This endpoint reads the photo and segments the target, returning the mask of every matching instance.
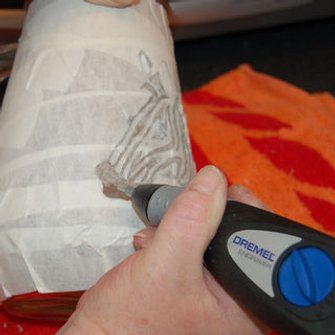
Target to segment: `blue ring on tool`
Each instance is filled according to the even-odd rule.
[[[325,300],[329,294],[333,291],[335,284],[335,265],[330,255],[322,249],[315,247],[302,247],[291,252],[284,260],[279,268],[278,279],[278,283],[280,291],[287,301],[294,305],[301,307],[309,307],[317,304]]]

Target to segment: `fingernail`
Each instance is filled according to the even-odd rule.
[[[94,4],[104,6],[119,8],[122,8],[127,7],[131,5],[139,3],[138,2],[138,0],[85,0],[87,1]]]
[[[146,238],[142,238],[135,235],[133,239],[133,244],[135,248],[135,250],[139,250],[144,248],[147,244],[148,242]]]
[[[219,169],[214,166],[210,165],[203,168],[198,173],[189,184],[189,188],[197,191],[204,194],[210,195],[215,193],[216,189],[223,184],[227,183],[225,177]]]
[[[143,239],[143,240],[147,238],[146,234],[143,232],[141,231],[139,232],[134,235],[134,240],[135,238],[138,239]]]

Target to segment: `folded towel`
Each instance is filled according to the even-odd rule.
[[[249,65],[244,65],[216,79],[197,90],[184,93],[184,100],[195,158],[199,167],[210,163],[214,164],[223,170],[231,183],[244,185],[253,191],[277,213],[329,234],[335,237],[335,99],[328,93],[316,94],[312,95],[296,87],[267,75],[256,72]]]
[[[277,213],[298,221],[335,237],[335,100],[329,93],[310,94],[296,87],[267,75],[256,72],[249,65],[244,65],[216,79],[197,90],[184,93],[184,100],[191,137],[193,151],[198,168],[210,164],[214,164],[223,170],[231,183],[241,184],[251,189]],[[9,334],[50,335],[56,333],[59,325],[49,325],[13,320],[0,311],[0,333]]]

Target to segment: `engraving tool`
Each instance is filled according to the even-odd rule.
[[[210,244],[204,257],[205,265],[220,284],[228,292],[248,310],[270,327],[284,335],[335,335],[335,239],[291,220],[251,206],[234,201],[228,201],[226,209],[220,225],[214,238]],[[182,188],[164,185],[140,185],[133,189],[129,188],[124,190],[138,209],[148,220],[153,225],[158,225],[172,202],[182,190]]]

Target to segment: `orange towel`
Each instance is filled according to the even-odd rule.
[[[241,184],[251,189],[277,213],[298,221],[335,237],[335,99],[328,93],[311,95],[300,89],[264,74],[258,73],[246,64],[216,79],[197,90],[184,93],[184,100],[194,153],[198,168],[211,162],[223,170],[231,183]]]
[[[269,76],[256,72],[247,65],[243,65],[195,91],[184,93],[184,100],[193,149],[198,168],[211,163],[221,168],[226,174],[230,182],[244,185],[252,190],[277,213],[301,222],[335,237],[335,99],[327,93],[311,95],[291,85]],[[12,320],[0,311],[0,333],[2,325],[4,334],[52,335],[56,333],[58,326]]]

